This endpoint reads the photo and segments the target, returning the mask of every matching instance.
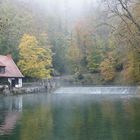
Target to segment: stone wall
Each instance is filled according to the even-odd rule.
[[[9,89],[9,87],[8,86],[4,86],[4,85],[0,87],[0,93],[4,95],[10,95],[23,94],[38,93],[50,93],[56,89],[56,88],[60,87],[59,79],[52,78],[51,80],[43,80],[35,82],[28,83],[24,83],[22,88],[15,88]]]

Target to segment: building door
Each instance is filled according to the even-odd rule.
[[[15,87],[16,83],[15,79],[12,79],[11,83],[12,87]]]

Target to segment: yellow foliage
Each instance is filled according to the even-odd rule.
[[[130,84],[133,83],[137,82],[138,84],[140,81],[140,56],[138,51],[132,51],[128,53],[127,59],[124,65],[124,70],[123,72],[125,81],[129,82],[127,81],[129,81]]]
[[[113,63],[110,59],[106,59],[103,61],[102,62],[100,65],[101,75],[102,75],[104,80],[106,81],[110,81],[114,79],[115,75],[115,69]]]
[[[25,34],[21,40],[21,42],[19,46],[19,51],[20,59],[18,63],[18,65],[25,76],[40,78],[49,78],[52,76],[50,76],[52,63],[52,54],[50,49],[46,49],[44,48],[38,47],[38,42],[36,38],[36,37]]]

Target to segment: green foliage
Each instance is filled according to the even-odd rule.
[[[69,45],[69,41],[66,35],[65,37],[64,34],[60,33],[57,33],[59,34],[55,34],[51,39],[52,47],[53,54],[54,52],[53,59],[53,66],[56,71],[61,74],[64,74],[68,72],[69,71],[68,68],[68,60],[66,54],[67,56],[67,49]]]
[[[68,49],[67,56],[68,59],[72,66],[72,69],[73,73],[78,73],[76,72],[80,73],[81,69],[80,64],[81,66],[80,62],[81,64],[82,56],[82,52],[81,51],[75,43],[72,43]]]
[[[100,72],[99,71],[99,66],[101,62],[101,54],[100,56],[99,52],[95,51],[94,52],[88,55],[87,57],[88,65],[87,63],[88,70],[92,73]]]
[[[1,54],[12,54],[13,57],[15,61],[18,61],[19,52],[18,51],[18,45],[20,42],[21,37],[26,33],[31,33],[36,35],[38,39],[38,34],[41,34],[44,30],[46,26],[46,25],[41,26],[43,25],[40,23],[40,17],[36,14],[38,16],[34,16],[35,12],[28,9],[31,9],[22,2],[17,0],[10,1],[12,0],[1,0],[0,5],[0,26],[2,26],[2,29],[0,29],[0,50]],[[43,18],[42,21],[45,21],[45,18]]]
[[[17,47],[19,43],[19,41],[22,36],[25,30],[26,31],[30,31],[30,28],[28,28],[31,20],[31,18],[28,12],[24,11],[22,11],[22,9],[19,4],[18,7],[15,3],[15,1],[6,0],[2,0],[0,6],[0,12],[1,22],[3,23],[4,27],[1,31],[0,29],[0,52],[2,52],[2,54],[8,54],[8,53],[12,54],[15,60],[17,61],[18,57],[18,51]]]
[[[39,44],[36,38],[36,37],[25,34],[23,37],[19,46],[19,51],[20,59],[18,63],[18,65],[25,76],[39,78],[48,78],[52,77],[50,76],[52,64],[52,57],[51,50],[49,48],[47,49],[40,47],[37,45]]]

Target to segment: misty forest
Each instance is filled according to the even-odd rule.
[[[140,140],[140,0],[0,0],[0,140]]]
[[[82,0],[78,1],[70,0],[72,1],[62,0],[36,0],[32,1],[28,0],[0,0],[0,51],[1,55],[12,54],[13,59],[19,67],[24,76],[38,79],[49,78],[56,76],[73,75],[76,80],[82,80],[83,83],[103,84],[107,83],[112,84],[140,84],[140,46],[139,48],[140,40],[140,0]]]

